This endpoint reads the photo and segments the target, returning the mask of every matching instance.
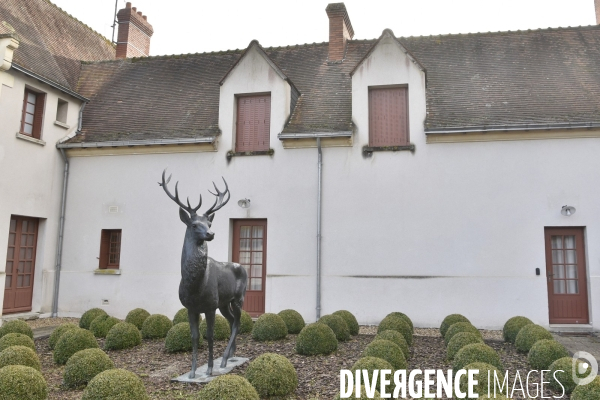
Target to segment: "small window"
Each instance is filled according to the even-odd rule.
[[[45,100],[45,94],[43,93],[36,92],[30,89],[25,90],[22,114],[22,119],[20,133],[30,136],[37,139],[41,139],[41,135],[43,120],[43,116]]]
[[[369,146],[374,147],[399,146],[409,145],[408,101],[408,87],[386,87],[384,88],[369,88]]]
[[[237,103],[236,143],[235,147],[237,152],[265,151],[269,150],[270,144],[270,123],[271,97],[269,93],[268,95],[248,96],[239,96]]]
[[[66,124],[67,120],[68,104],[68,102],[61,99],[58,99],[57,111],[56,116],[56,121]]]
[[[99,262],[99,269],[118,269],[120,264],[121,235],[121,229],[117,230],[102,230],[101,235],[101,242]]]

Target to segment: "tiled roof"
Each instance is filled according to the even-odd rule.
[[[115,51],[111,43],[106,39],[81,22],[46,0],[1,0],[0,5],[0,25],[7,31],[6,24],[13,28],[19,39],[19,48],[14,52],[13,63],[70,90],[74,90],[79,78],[81,60],[91,60],[114,59]]]
[[[549,124],[569,122],[600,122],[600,26],[529,31],[400,38],[399,40],[427,71],[427,118],[424,125],[427,130],[462,127],[528,124]],[[219,81],[240,57],[242,51],[171,56],[88,63],[83,65],[78,91],[92,100],[84,110],[83,135],[76,136],[70,142],[93,142],[123,140],[195,137],[218,134]],[[328,44],[324,43],[264,49],[266,53],[297,88],[301,95],[283,133],[331,132],[352,130],[351,97],[351,71],[376,41],[372,40],[349,40],[344,63],[327,62]]]

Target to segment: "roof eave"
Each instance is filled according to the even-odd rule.
[[[23,67],[18,65],[13,62],[11,68],[23,73],[33,78],[57,89],[63,92],[84,102],[89,102],[90,100],[74,91],[71,90],[53,81]]]
[[[547,130],[585,129],[593,129],[600,128],[600,122],[582,122],[578,123],[564,123],[530,124],[493,125],[485,126],[470,126],[446,128],[437,128],[425,129],[425,135],[462,134],[484,132],[497,132],[520,131]]]
[[[118,141],[92,142],[68,143],[58,143],[56,147],[60,149],[89,148],[121,147],[145,146],[170,145],[198,144],[207,143],[214,143],[217,136],[209,136],[194,138],[166,139],[144,139],[140,140]]]

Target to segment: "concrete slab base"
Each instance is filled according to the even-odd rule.
[[[176,382],[199,383],[207,383],[219,376],[227,374],[236,367],[242,365],[250,360],[247,358],[234,356],[228,360],[226,368],[221,369],[220,365],[223,357],[213,360],[213,368],[212,375],[207,375],[208,364],[205,364],[195,370],[195,378],[191,379],[189,377],[189,372],[182,375],[176,378],[171,379],[171,381]]]

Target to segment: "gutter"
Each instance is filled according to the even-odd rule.
[[[297,133],[280,133],[277,135],[279,140],[293,139],[316,138],[324,138],[347,137],[352,137],[352,131],[339,131],[337,132],[319,132]]]
[[[205,137],[201,137],[180,139],[145,139],[139,140],[117,141],[93,142],[71,143],[58,143],[57,148],[62,149],[85,148],[123,147],[143,146],[160,145],[178,145],[189,144],[210,143],[214,143],[216,136],[209,136]]]
[[[316,275],[317,279],[316,286],[316,319],[319,320],[321,316],[321,221],[322,205],[321,207],[322,199],[322,159],[321,138],[317,136],[318,160],[318,182],[317,205],[317,268]]]
[[[543,124],[524,124],[502,125],[476,126],[452,128],[443,128],[425,129],[425,135],[442,134],[476,133],[487,132],[497,132],[520,131],[553,130],[584,129],[589,129],[600,128],[600,122],[587,122],[585,123],[565,123]]]
[[[11,68],[15,70],[19,71],[31,77],[57,89],[74,97],[80,100],[86,102],[91,101],[87,98],[67,88],[37,74],[14,63],[13,62]]]

